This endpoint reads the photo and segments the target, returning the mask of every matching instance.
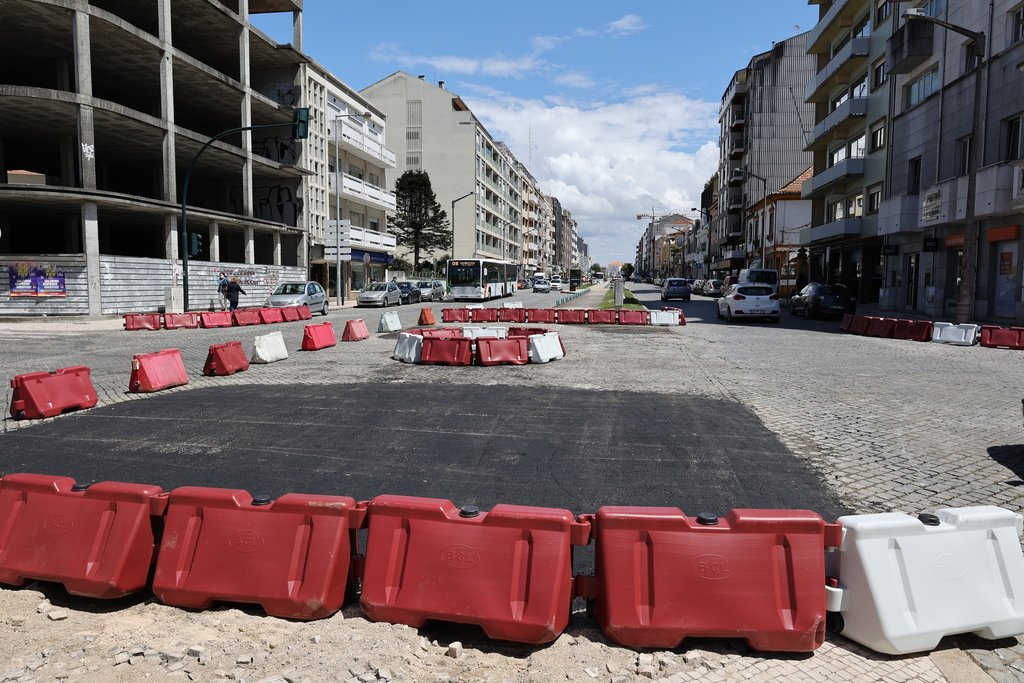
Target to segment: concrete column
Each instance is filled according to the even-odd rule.
[[[239,13],[243,23],[238,39],[240,66],[240,82],[243,89],[242,99],[240,105],[240,126],[244,127],[253,125],[251,113],[252,100],[251,95],[250,53],[249,44],[250,39],[249,22],[248,0],[239,0]],[[242,175],[241,179],[242,189],[243,215],[251,217],[253,213],[253,202],[254,184],[252,174],[253,167],[252,158],[252,131],[244,131],[241,135],[241,143],[245,156],[245,160],[242,167]]]
[[[179,237],[177,225],[178,215],[169,215],[164,218],[165,256],[166,259],[175,260],[179,258]]]
[[[293,45],[295,49],[301,53],[302,51],[302,10],[293,11]]]
[[[297,247],[297,266],[300,268],[308,268],[308,252],[309,238],[307,232],[303,231],[299,235]]]
[[[73,31],[75,47],[75,63],[77,90],[85,101],[91,101],[92,88],[91,49],[89,26],[89,15],[85,12],[75,10],[73,18]],[[81,178],[83,189],[97,189],[95,153],[94,113],[91,105],[84,105],[79,108],[78,133],[80,147]]]
[[[159,36],[165,48],[161,53],[159,69],[161,100],[161,114],[166,126],[163,137],[162,152],[162,179],[164,199],[169,202],[178,202],[176,183],[175,130],[174,90],[173,83],[173,59],[168,48],[172,43],[171,0],[158,0],[158,28]]]
[[[219,237],[219,224],[215,222],[210,223],[209,240],[209,250],[211,262],[220,262]]]
[[[276,266],[280,266],[282,262],[281,234],[278,230],[273,233],[273,264]]]
[[[100,260],[98,228],[97,205],[91,202],[82,204],[80,209],[81,214],[84,248],[86,256],[86,269],[88,290],[89,314],[95,316],[102,315]]]
[[[246,226],[244,236],[245,241],[244,248],[244,262],[247,264],[254,264],[254,228]]]

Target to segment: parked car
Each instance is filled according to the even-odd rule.
[[[670,299],[680,299],[684,301],[691,301],[691,288],[686,279],[674,278],[667,278],[663,284],[661,294],[661,300],[666,301]]]
[[[399,305],[401,302],[401,292],[396,282],[379,282],[377,283],[372,283],[362,290],[357,297],[357,306],[378,306],[385,307],[391,305]]]
[[[329,303],[327,294],[319,283],[310,281],[308,282],[290,282],[280,283],[273,291],[266,301],[266,306],[277,307],[286,307],[308,305],[311,311],[327,315],[329,307]]]
[[[856,313],[856,302],[851,292],[843,284],[827,285],[819,283],[810,283],[790,299],[790,310],[793,315],[802,315],[808,319],[817,316],[840,316],[846,313]]]
[[[721,280],[721,284],[719,288],[719,295],[724,296],[731,286],[735,284],[740,284],[741,282],[740,278],[735,275],[730,275]]]
[[[555,275],[550,278],[550,291],[561,291],[562,287],[562,280],[560,275]]]
[[[533,286],[533,292],[544,292],[546,293],[551,291],[551,285],[548,280],[540,279],[535,279]]]
[[[404,304],[419,303],[422,301],[422,295],[416,283],[409,281],[398,282],[398,287],[400,291],[400,303]]]
[[[720,289],[723,281],[716,279],[709,279],[704,282],[702,294],[708,296],[717,297],[721,295]]]
[[[779,275],[778,271],[774,269],[755,268],[741,269],[738,278],[737,283],[750,284],[761,284],[771,286],[776,293],[778,292],[779,282]]]
[[[774,323],[779,323],[781,314],[779,298],[770,285],[759,285],[733,284],[717,302],[717,314],[719,318],[725,318],[730,322],[738,318],[762,318],[770,320]]]
[[[696,279],[691,286],[692,291],[697,293],[701,293],[703,291],[703,287],[705,280],[703,279]]]
[[[421,280],[416,283],[416,287],[420,290],[421,300],[428,301],[440,300],[444,298],[445,290],[444,284],[437,280]]]

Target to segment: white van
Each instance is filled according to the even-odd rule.
[[[779,275],[778,271],[774,269],[750,268],[750,269],[741,269],[738,277],[737,284],[752,284],[767,285],[772,287],[774,293],[778,294],[779,284]]]

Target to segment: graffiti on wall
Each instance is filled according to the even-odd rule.
[[[8,275],[10,290],[9,297],[66,297],[66,275],[64,271],[49,264],[36,264],[24,262],[8,265]]]
[[[291,226],[297,226],[303,205],[303,199],[295,197],[293,189],[283,185],[274,186],[259,186],[254,188],[253,198],[254,202],[253,213],[254,217],[265,220],[283,223]],[[241,186],[234,186],[230,192],[230,200],[233,213],[242,214]]]
[[[252,286],[257,287],[261,286],[274,287],[280,282],[280,274],[279,270],[266,267],[247,267],[230,269],[224,271],[229,279],[237,277],[241,286]]]
[[[296,141],[289,138],[283,138],[272,137],[259,140],[253,141],[253,150],[255,153],[277,162],[292,165],[297,163],[298,155]]]

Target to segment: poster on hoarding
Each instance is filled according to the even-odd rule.
[[[52,265],[27,263],[16,263],[8,266],[10,297],[66,297],[66,279],[65,272]]]

